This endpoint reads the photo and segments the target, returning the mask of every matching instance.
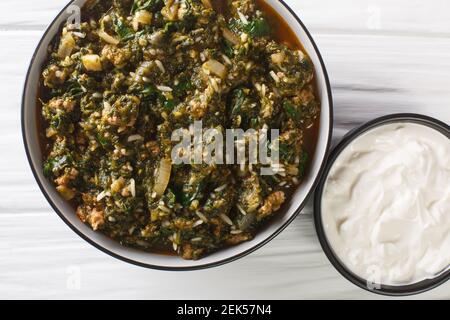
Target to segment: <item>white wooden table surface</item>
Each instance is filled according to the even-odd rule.
[[[69,229],[52,210],[40,192],[32,176],[23,150],[20,126],[20,102],[25,73],[33,51],[46,27],[68,0],[0,0],[0,148],[0,298],[60,298],[64,299],[93,298],[160,299],[168,298],[185,299],[237,299],[382,298],[359,289],[342,278],[332,267],[321,250],[313,226],[311,205],[278,237],[260,250],[236,262],[210,270],[185,273],[173,273],[149,270],[129,265],[108,256],[86,243]],[[331,78],[335,103],[335,125],[334,138],[338,139],[350,129],[378,116],[399,112],[416,112],[430,115],[450,124],[450,1],[444,0],[287,0],[309,28],[323,55]],[[450,282],[439,288],[412,298],[431,298],[450,299]]]

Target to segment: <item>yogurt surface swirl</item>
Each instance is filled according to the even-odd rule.
[[[450,139],[436,130],[421,124],[403,122],[383,125],[369,131],[357,138],[342,151],[331,169],[325,185],[322,200],[322,219],[327,239],[335,254],[348,269],[361,278],[374,280],[385,285],[406,285],[435,277],[449,269],[450,259]]]

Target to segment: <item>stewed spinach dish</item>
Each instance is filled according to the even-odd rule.
[[[73,205],[80,220],[124,245],[152,252],[172,252],[185,259],[199,259],[212,252],[253,239],[262,225],[276,215],[305,177],[313,150],[312,131],[317,130],[320,106],[315,89],[314,67],[309,57],[299,44],[282,41],[279,35],[293,32],[287,28],[282,28],[261,0],[89,0],[82,9],[80,25],[68,20],[48,49],[49,56],[42,73],[42,89],[39,95],[44,159],[43,172],[63,197]],[[189,129],[195,121],[201,121],[205,129],[213,128],[223,132],[228,129],[280,130],[276,145],[280,159],[275,175],[261,175],[261,165],[242,164],[192,163],[175,164],[172,160],[172,133],[179,128]]]

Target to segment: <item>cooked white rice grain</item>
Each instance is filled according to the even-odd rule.
[[[98,194],[97,198],[97,202],[98,202],[105,198],[106,196],[106,191],[102,191],[102,192]]]
[[[232,220],[226,215],[222,213],[222,214],[219,215],[220,218],[226,223],[232,226],[233,224]]]
[[[170,87],[166,86],[157,86],[157,89],[163,92],[171,92],[174,90]]]
[[[237,204],[236,206],[240,212],[244,215],[247,215],[247,212],[243,209],[241,205]]]
[[[199,220],[197,221],[193,224],[193,226],[194,228],[203,224],[205,222],[203,220]]]
[[[223,54],[222,53],[222,57],[225,62],[226,63],[230,65],[232,65],[232,62],[229,57]]]
[[[130,191],[133,198],[136,197],[136,184],[134,179],[132,179],[134,178],[130,179]]]
[[[155,60],[155,62],[157,66],[163,74],[167,71],[165,69],[164,66],[160,60]]]
[[[136,134],[137,135],[132,135],[128,137],[127,141],[130,142],[132,142],[141,140],[145,139],[140,135]]]
[[[71,33],[79,38],[84,39],[86,36],[86,34],[79,32],[73,32]]]
[[[198,211],[195,212],[198,217],[203,221],[206,223],[208,222],[208,220],[205,215]]]
[[[248,19],[247,19],[243,13],[238,10],[237,12],[239,17],[243,24],[245,24],[245,25],[249,23]]]
[[[280,79],[273,70],[271,72],[270,70],[270,75],[274,80],[277,84],[278,83],[280,82]]]
[[[300,50],[298,50],[299,58],[300,62],[302,62],[305,58],[305,54]]]
[[[225,189],[228,185],[229,184],[225,184],[219,187],[214,190],[216,192],[220,192],[224,190],[225,190]]]
[[[158,206],[158,209],[166,213],[171,213],[171,210],[165,206],[160,206],[162,205]]]
[[[168,221],[164,221],[162,224],[163,227],[169,227],[170,226],[170,222]]]
[[[217,82],[214,78],[210,78],[210,82],[212,87],[213,87],[214,91],[218,93],[220,92],[220,89]]]

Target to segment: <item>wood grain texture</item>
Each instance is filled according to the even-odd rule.
[[[190,298],[221,299],[242,298],[291,299],[380,298],[357,288],[341,277],[332,267],[321,250],[313,226],[311,205],[279,236],[265,247],[245,258],[225,266],[204,271],[181,273],[160,272],[132,266],[116,260],[100,252],[83,241],[64,225],[46,202],[35,183],[27,163],[22,144],[20,128],[20,105],[24,76],[33,51],[47,25],[65,4],[65,0],[1,0],[0,5],[0,90],[2,118],[0,129],[0,191],[2,195],[0,199],[0,298],[63,298],[67,299],[88,298],[162,299],[167,298],[185,299]],[[354,0],[289,0],[288,2],[299,14],[312,33],[323,55],[331,78],[335,103],[335,122],[334,141],[339,140],[348,130],[378,116],[399,112],[416,112],[430,115],[450,124],[450,61],[447,56],[450,51],[450,4],[447,0],[424,1]],[[431,298],[450,299],[450,283],[437,289],[413,298]],[[70,285],[74,276],[80,275],[80,288]]]

